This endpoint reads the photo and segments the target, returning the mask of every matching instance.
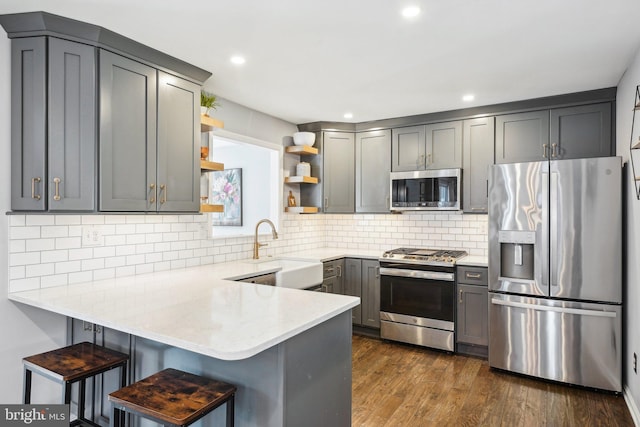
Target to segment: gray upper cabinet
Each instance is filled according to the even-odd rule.
[[[355,205],[355,211],[361,213],[388,213],[390,205],[390,177],[391,163],[389,159],[391,151],[391,130],[386,130],[362,132],[356,134],[355,148],[356,152],[355,156],[356,188],[355,194],[356,198]]]
[[[426,154],[425,126],[413,126],[411,127],[392,129],[392,162],[391,171],[406,171],[421,170],[425,168]]]
[[[48,134],[48,202],[50,211],[78,210],[91,211],[96,209],[96,166],[97,162],[96,149],[97,128],[96,111],[97,106],[96,71],[96,49],[91,46],[49,37],[49,91]]]
[[[458,168],[462,167],[462,121],[447,122],[425,125],[426,143],[426,169],[435,169]]]
[[[90,211],[95,209],[96,129],[96,91],[95,74],[96,60],[95,47],[50,37],[32,37],[12,40],[12,209],[36,211]]]
[[[497,164],[546,160],[549,150],[549,114],[548,110],[512,114],[496,116],[496,133],[495,152]]]
[[[11,205],[13,210],[25,210],[42,211],[46,210],[46,171],[45,166],[46,144],[46,68],[46,37],[13,39],[12,48],[11,77],[12,81],[11,104],[12,109],[11,130]]]
[[[158,187],[156,180],[156,104],[157,73],[154,68],[101,49],[100,57],[100,211],[155,211]]]
[[[610,102],[498,116],[496,118],[496,163],[509,163],[559,159],[566,159],[611,156],[615,151],[612,144],[612,114]]]
[[[474,119],[464,120],[463,125],[463,210],[467,213],[487,213],[488,209],[488,167],[494,163],[494,149],[495,127],[494,116]]]
[[[353,133],[345,132],[323,132],[323,181],[324,201],[323,208],[325,213],[353,213],[355,210],[355,139]]]
[[[392,171],[408,171],[429,169],[460,168],[462,164],[462,121],[453,121],[419,126],[392,129]]]
[[[599,103],[574,107],[555,109],[550,110],[550,159],[584,158],[612,156],[614,152],[612,145],[611,103]]]
[[[200,194],[199,182],[200,174],[200,133],[200,116],[199,112],[200,100],[200,86],[163,72],[158,71],[158,133],[157,158],[158,210],[174,212],[184,211],[199,212]]]

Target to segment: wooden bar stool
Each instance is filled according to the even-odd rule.
[[[113,427],[120,427],[124,421],[125,413],[141,416],[159,423],[172,426],[187,426],[197,421],[226,402],[226,427],[232,427],[234,423],[234,397],[237,389],[234,385],[173,369],[166,369],[110,394],[108,399],[112,402],[113,412],[111,420]]]
[[[86,379],[119,367],[121,371],[121,387],[126,386],[126,367],[129,357],[125,354],[87,342],[83,342],[78,344],[23,358],[24,374],[24,404],[31,404],[31,393],[32,373],[34,372],[64,385],[63,403],[70,404],[71,398],[71,388],[73,383],[79,382],[78,410],[77,419],[74,423],[81,421],[93,424],[93,422],[84,418]]]

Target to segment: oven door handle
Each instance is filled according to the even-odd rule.
[[[404,277],[420,279],[438,280],[454,282],[454,273],[428,271],[392,268],[382,267],[380,269],[380,276],[389,276]]]

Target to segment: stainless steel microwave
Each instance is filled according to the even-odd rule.
[[[392,172],[390,176],[391,180],[391,186],[390,190],[391,196],[390,211],[442,210],[460,210],[461,203],[461,168],[454,169],[442,169],[402,172]]]

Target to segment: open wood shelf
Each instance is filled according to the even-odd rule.
[[[201,159],[200,162],[200,167],[202,171],[220,171],[224,170],[224,164],[222,163],[213,162]]]
[[[318,207],[285,207],[285,212],[292,213],[299,213],[304,214],[317,213],[319,209]]]
[[[318,183],[318,179],[317,177],[305,176],[293,176],[289,177],[285,177],[284,183],[301,183],[316,184]]]
[[[217,212],[219,213],[224,212],[224,206],[222,205],[202,204],[200,206],[200,212]]]
[[[200,117],[201,128],[201,132],[207,132],[212,131],[217,128],[218,129],[224,129],[224,122],[220,120],[208,116],[202,115]]]
[[[318,154],[318,149],[311,146],[304,145],[300,146],[298,146],[292,145],[294,146],[289,146],[285,147],[285,152],[293,154],[297,154],[316,155]]]

